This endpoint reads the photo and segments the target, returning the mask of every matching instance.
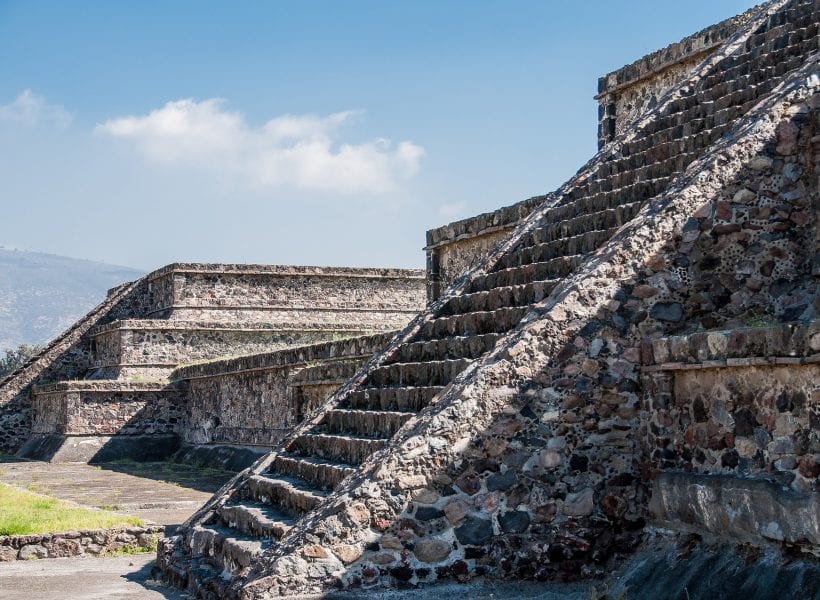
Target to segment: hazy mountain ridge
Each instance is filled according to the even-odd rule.
[[[0,349],[13,348],[23,343],[32,344],[43,344],[60,333],[104,299],[108,289],[141,276],[144,272],[131,268],[49,254],[9,249],[0,247]]]

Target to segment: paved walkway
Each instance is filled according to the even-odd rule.
[[[116,463],[97,466],[73,463],[49,463],[0,458],[0,482],[89,506],[105,508],[138,516],[162,525],[173,526],[183,522],[231,477],[231,473],[200,469],[168,463]]]
[[[152,553],[114,558],[78,558],[17,561],[10,563],[0,563],[0,598],[7,600],[99,600],[117,599],[138,600],[181,600],[189,597],[176,589],[165,587],[150,579],[150,570],[155,557]]]

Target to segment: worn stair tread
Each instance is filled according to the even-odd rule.
[[[548,213],[544,215],[542,223],[528,234],[524,243],[529,246],[577,236],[592,231],[605,229],[618,228],[636,216],[643,204],[643,199],[638,201],[621,203],[612,207],[593,212],[577,214],[557,219],[555,215]],[[559,211],[564,207],[557,207],[554,211]]]
[[[230,502],[222,506],[218,511],[220,517],[228,526],[245,534],[266,537],[281,538],[291,527],[297,519],[279,508],[267,504],[245,500]]]
[[[273,471],[269,471],[263,474],[250,476],[251,479],[269,486],[274,487],[288,488],[305,494],[309,494],[321,499],[325,498],[329,493],[324,490],[313,486],[307,481],[301,478],[290,474]],[[281,454],[281,456],[288,458],[293,458],[293,456],[288,454]],[[313,461],[316,462],[328,462],[326,461]],[[299,457],[307,459],[309,457]]]
[[[505,268],[495,268],[483,277],[492,281],[501,281],[512,280],[517,283],[511,284],[505,283],[499,285],[518,285],[540,280],[561,279],[567,275],[585,258],[585,254],[572,254],[544,261],[532,262],[521,265]],[[520,280],[520,275],[526,275],[526,279]],[[492,284],[493,288],[499,284]]]
[[[291,452],[296,452],[303,456],[345,464],[356,465],[360,464],[371,454],[384,446],[388,438],[380,438],[364,437],[347,434],[308,433],[299,436],[291,443],[288,449]]]
[[[388,387],[401,388],[409,386],[416,386],[420,384],[447,385],[472,363],[472,359],[445,359],[414,362],[405,362],[386,364],[379,366],[369,373],[365,382],[365,387]]]
[[[587,254],[594,251],[608,240],[617,231],[618,227],[606,228],[608,229],[593,230],[575,235],[565,236],[546,242],[540,242],[529,240],[514,251],[502,257],[495,268],[509,268],[580,254]]]
[[[362,438],[385,439],[391,437],[408,420],[412,417],[414,413],[394,411],[334,408],[327,411],[320,425],[314,429],[314,433],[341,434],[352,434]]]
[[[317,505],[328,495],[328,491],[314,485],[301,477],[277,471],[273,471],[260,475],[254,475],[249,478],[240,493],[243,498],[249,496],[262,504],[276,507],[284,511],[297,515],[303,514]]]
[[[342,480],[355,471],[358,465],[331,458],[304,454],[297,450],[278,454],[274,460],[273,467],[276,472],[297,477],[306,482],[308,486],[324,489],[332,489]]]
[[[357,465],[308,455],[304,455],[294,452],[288,452],[284,453],[278,453],[277,458],[299,461],[316,465],[349,469],[354,470],[359,466]],[[298,477],[292,477],[293,479],[298,480]],[[282,477],[277,477],[277,479],[282,479]]]
[[[199,548],[199,554],[220,568],[233,573],[249,566],[253,559],[272,545],[272,541],[241,533],[229,527],[213,524],[208,525],[197,525],[193,527],[189,535],[190,542],[192,549]]]
[[[525,307],[538,302],[548,295],[554,287],[560,283],[561,278],[554,278],[550,279],[541,279],[521,284],[497,286],[491,289],[472,292],[453,297],[442,309],[439,314],[443,316],[447,316],[479,311],[492,311],[503,308]],[[494,305],[494,301],[503,302],[503,304]]]
[[[462,359],[473,360],[479,358],[495,345],[496,341],[502,336],[498,333],[489,333],[476,335],[456,335],[408,342],[400,346],[392,356],[382,364],[387,365],[416,362],[428,362],[438,360],[458,360]]]
[[[389,408],[398,412],[416,413],[423,408],[443,390],[446,386],[406,386],[396,388],[364,387],[349,393],[343,401],[340,408],[351,408],[367,410],[372,409],[381,410]]]

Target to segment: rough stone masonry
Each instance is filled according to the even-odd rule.
[[[778,589],[820,596],[816,518],[818,439],[818,235],[817,231],[820,95],[816,1],[778,0],[698,35],[715,43],[676,46],[661,52],[673,62],[606,77],[617,84],[607,93],[627,95],[634,73],[653,98],[630,106],[619,130],[617,100],[613,136],[560,190],[509,209],[447,226],[428,235],[428,265],[436,279],[428,288],[433,302],[275,450],[239,475],[159,549],[159,564],[166,578],[204,598],[259,598],[420,585],[485,578],[572,580],[601,578],[617,563],[627,562],[660,525],[690,536],[679,554],[685,558],[708,533],[724,544],[751,544],[746,560],[796,561]],[[772,590],[749,583],[738,587],[746,598],[767,598]],[[706,586],[697,586],[699,598],[715,597]],[[670,597],[690,595],[683,583]],[[713,381],[708,393],[695,382]]]

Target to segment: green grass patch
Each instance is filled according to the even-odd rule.
[[[54,533],[90,529],[101,529],[119,526],[140,526],[144,524],[139,518],[96,509],[88,508],[0,483],[0,535],[25,535],[43,533]]]

